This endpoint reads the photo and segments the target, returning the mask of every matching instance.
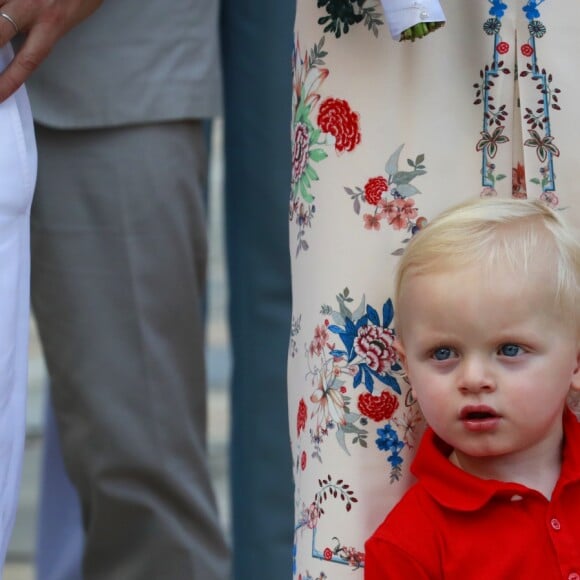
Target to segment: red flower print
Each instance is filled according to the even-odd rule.
[[[301,431],[305,429],[306,425],[307,415],[307,408],[303,398],[299,403],[297,415],[297,433],[299,437]]]
[[[516,167],[512,168],[512,197],[519,199],[527,199],[526,187],[526,183],[525,172],[524,166],[519,162]]]
[[[423,217],[418,217],[415,223],[417,228],[422,229],[427,225],[427,218]]]
[[[306,513],[307,525],[309,529],[314,529],[318,524],[319,519],[321,514],[320,509],[313,501],[307,509],[306,507]]]
[[[498,53],[504,55],[502,54],[506,54],[509,50],[509,45],[507,42],[501,41],[503,42],[498,43],[496,47]]]
[[[522,45],[520,50],[521,50],[522,55],[526,57],[531,57],[534,52],[533,48],[530,44],[526,43]]]
[[[325,560],[331,560],[333,557],[333,552],[330,548],[326,547],[323,553],[323,555]]]
[[[363,218],[364,222],[364,227],[369,230],[380,230],[380,221],[379,217],[375,214],[376,215],[370,214],[364,214]]]
[[[305,470],[307,463],[307,455],[305,451],[303,451],[301,455],[300,465],[303,472]]]
[[[309,350],[311,356],[317,355],[320,356],[327,341],[329,336],[328,331],[325,325],[318,325],[315,329],[314,336],[313,340],[310,345]]]
[[[400,230],[406,228],[411,220],[417,217],[419,211],[414,206],[415,203],[413,199],[409,198],[397,198],[384,205],[383,213],[387,219],[388,223],[396,230]]]
[[[364,191],[365,199],[369,204],[377,206],[381,198],[383,193],[388,191],[388,185],[387,180],[383,177],[379,176],[379,177],[370,178],[364,187]]]
[[[309,154],[309,134],[308,127],[303,123],[297,123],[294,130],[292,161],[292,175],[291,177],[292,183],[297,183],[303,174],[308,162]]]
[[[359,568],[364,564],[365,558],[364,553],[359,551],[352,547],[343,547],[341,551],[342,551],[343,558],[347,560],[350,565],[355,569]]]
[[[347,151],[351,151],[361,142],[361,135],[359,129],[359,115],[352,111],[347,101],[341,99],[327,98],[320,106],[317,122],[321,130],[334,136],[335,138],[335,148],[337,152]]]
[[[396,359],[396,352],[393,346],[393,333],[386,328],[370,325],[360,327],[354,342],[354,348],[356,353],[364,359],[364,363],[371,369],[380,374],[389,369]]]
[[[384,390],[380,395],[376,396],[368,392],[361,395],[359,397],[357,406],[361,414],[373,420],[378,422],[390,419],[399,406],[399,402],[396,396]]]

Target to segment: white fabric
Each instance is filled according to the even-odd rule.
[[[558,209],[565,218],[580,226],[578,187],[578,139],[580,87],[575,56],[580,54],[580,28],[574,16],[579,0],[546,0],[534,7],[526,0],[440,0],[448,18],[445,27],[416,42],[394,42],[382,19],[353,21],[352,14],[309,0],[298,0],[294,54],[291,199],[289,216],[293,282],[293,316],[288,366],[290,427],[296,495],[294,579],[363,580],[364,543],[412,482],[409,470],[421,431],[419,409],[396,361],[394,349],[393,272],[409,238],[445,208],[475,196],[492,196],[539,199]]]
[[[25,89],[21,88],[18,92],[0,105],[0,382],[0,565],[4,561],[16,512],[25,436],[25,405],[26,401],[29,311],[29,286],[30,266],[29,225],[30,209],[36,177],[36,151],[31,113]],[[0,71],[4,69],[13,57],[12,47],[5,46],[0,48]]]
[[[438,0],[381,0],[392,38],[399,41],[402,32],[408,28],[422,22],[442,22],[446,20],[444,13]]]

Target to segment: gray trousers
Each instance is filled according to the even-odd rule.
[[[38,127],[39,171],[36,196],[32,214],[32,301],[51,381],[53,400],[66,468],[80,498],[85,536],[83,575],[86,580],[224,580],[228,575],[228,552],[219,524],[208,472],[205,441],[206,415],[202,298],[205,290],[206,230],[203,202],[207,163],[201,123],[189,122],[94,130],[61,131]]]

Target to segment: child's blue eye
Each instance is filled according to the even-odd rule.
[[[522,350],[521,347],[515,344],[505,344],[500,347],[499,352],[502,355],[508,357],[514,357],[521,353]]]
[[[452,355],[452,349],[448,347],[442,347],[435,350],[432,355],[435,360],[441,361],[448,360]]]

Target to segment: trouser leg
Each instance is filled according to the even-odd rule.
[[[26,404],[28,357],[30,244],[29,233],[30,207],[36,174],[36,151],[30,110],[25,90],[21,89],[0,104],[0,345],[0,569],[3,564],[16,515],[26,429]],[[0,47],[0,71],[4,70],[12,58],[10,45]]]
[[[286,365],[291,313],[290,272],[288,249],[288,197],[290,178],[291,49],[294,4],[293,0],[252,2],[225,0],[223,11],[223,31],[226,108],[225,121],[227,242],[231,333],[233,358],[231,480],[233,511],[234,570],[236,579],[264,578],[281,579],[289,577],[291,567],[293,512],[293,492],[287,416]]]
[[[41,475],[39,509],[35,557],[37,580],[82,580],[81,567],[83,548],[83,533],[79,501],[75,490],[69,480],[64,467],[56,423],[50,397],[48,397],[46,403],[43,437],[43,454]]]
[[[47,362],[65,463],[81,502],[86,545],[82,572],[87,580],[173,579],[220,580],[227,577],[227,551],[218,522],[207,466],[205,438],[206,424],[205,376],[201,301],[205,286],[206,248],[205,218],[202,197],[206,175],[206,158],[201,124],[191,122],[94,131],[56,131],[38,127],[40,157],[37,196],[33,211],[33,305]]]

